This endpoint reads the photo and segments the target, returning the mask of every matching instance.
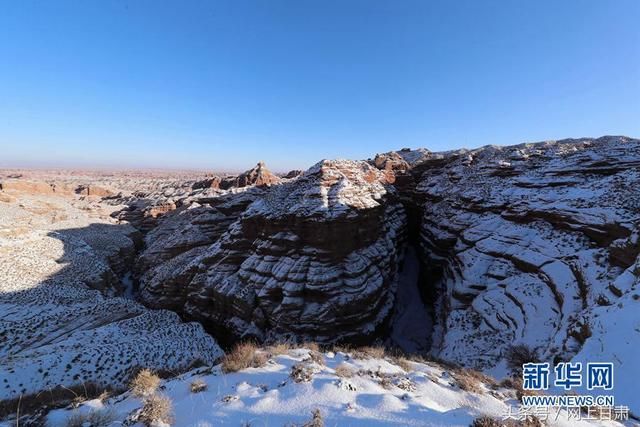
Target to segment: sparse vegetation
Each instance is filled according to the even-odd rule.
[[[312,415],[312,419],[303,425],[303,427],[324,427],[324,422],[323,417],[319,409],[317,409],[317,408],[313,410]]]
[[[403,357],[395,357],[394,359],[393,357],[393,362],[399,367],[406,372],[411,372],[413,369],[412,362],[407,359]]]
[[[470,427],[502,427],[506,424],[499,419],[487,416],[481,416],[474,419]]]
[[[475,393],[483,393],[484,391],[483,384],[491,385],[495,385],[496,383],[494,379],[478,371],[471,369],[460,368],[452,372],[453,377],[460,388],[465,391]]]
[[[379,359],[384,358],[385,354],[385,348],[381,346],[365,346],[357,348],[353,352],[353,357],[360,359],[368,359],[375,358]]]
[[[304,348],[308,349],[313,352],[319,352],[322,350],[321,349],[318,343],[314,342],[304,342],[301,347]]]
[[[270,355],[275,356],[285,354],[287,354],[292,348],[291,344],[287,342],[279,342],[279,343],[269,346],[268,349]]]
[[[260,367],[265,365],[268,361],[268,357],[265,353],[258,351],[256,344],[249,342],[245,342],[239,344],[230,352],[225,355],[222,360],[222,371],[225,373],[234,372],[251,367]]]
[[[354,376],[355,372],[349,365],[342,363],[335,368],[335,372],[336,376],[343,378],[350,378]]]
[[[520,420],[516,421],[512,420],[504,420],[484,415],[474,419],[470,427],[543,427],[544,425],[537,417],[533,416],[528,417],[526,420]]]
[[[116,415],[114,411],[110,409],[98,409],[83,413],[75,411],[67,420],[65,426],[68,427],[85,427],[88,425],[92,427],[107,427],[113,423],[116,419]]]
[[[207,390],[208,386],[207,387],[207,383],[200,379],[195,379],[197,380],[192,381],[190,385],[190,389],[192,393],[199,393]]]
[[[159,377],[153,372],[147,369],[141,369],[138,373],[133,379],[130,384],[131,392],[136,396],[141,397],[145,397],[153,395],[157,390],[159,386],[161,381]]]
[[[297,383],[306,382],[310,382],[313,377],[313,371],[307,363],[301,362],[292,366],[290,375],[293,380]]]
[[[155,394],[146,398],[139,414],[138,420],[148,427],[154,423],[161,422],[169,424],[173,422],[173,405],[170,399],[163,395]]]
[[[324,356],[321,352],[312,350],[309,354],[310,359],[314,362],[321,366],[326,366]]]
[[[379,382],[380,386],[387,390],[388,390],[392,389],[394,385],[393,382],[393,377],[389,375],[381,375],[380,378]]]
[[[505,355],[505,360],[506,358],[508,368],[514,373],[517,374],[522,372],[522,365],[528,363],[535,363],[540,361],[535,351],[528,346],[523,344],[514,345],[509,348]]]

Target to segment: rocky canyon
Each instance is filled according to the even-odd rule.
[[[138,367],[176,373],[215,363],[237,343],[339,346],[379,345],[503,378],[511,374],[507,356],[514,347],[523,346],[540,361],[615,361],[622,374],[617,379],[616,397],[640,414],[635,382],[640,378],[634,350],[640,347],[638,316],[640,300],[640,139],[608,136],[443,152],[402,149],[359,160],[322,160],[306,170],[274,175],[263,162],[241,174],[113,174],[90,172],[2,171],[0,186],[0,361],[0,399],[7,416],[23,396],[32,396],[49,389],[71,389],[85,383],[119,390]]]

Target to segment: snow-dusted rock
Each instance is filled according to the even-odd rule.
[[[144,264],[149,252],[166,254],[168,261],[142,275],[142,296],[152,305],[177,308],[182,305],[185,313],[219,331],[221,336],[251,336],[261,339],[291,335],[296,338],[332,341],[344,338],[360,339],[372,335],[388,316],[393,303],[398,258],[404,241],[405,212],[382,173],[365,162],[340,160],[319,162],[294,181],[274,186],[259,197],[218,237],[219,227],[211,227],[211,232],[204,231],[197,220],[210,215],[205,224],[223,224],[238,211],[221,212],[212,199],[207,205],[179,213],[165,220],[150,236],[159,243],[151,243],[141,258]]]
[[[624,270],[637,260],[640,213],[640,141],[623,137],[605,137],[597,139],[581,139],[503,147],[490,146],[479,149],[427,155],[413,165],[412,172],[418,183],[412,193],[421,212],[420,237],[423,265],[441,276],[431,286],[439,287],[433,354],[462,364],[485,368],[495,367],[512,344],[525,344],[535,349],[543,360],[568,360],[596,338],[596,332],[603,321],[593,317],[606,305],[609,314],[628,309],[634,302],[618,303],[626,295],[637,291],[637,271]],[[626,339],[640,347],[638,330],[628,329]],[[623,365],[632,363],[621,354],[613,361]]]
[[[198,323],[183,323],[177,314],[163,310],[149,310],[133,300],[117,296],[126,294],[125,286],[120,279],[133,263],[139,232],[129,225],[113,223],[93,212],[88,213],[83,201],[73,198],[20,192],[13,192],[17,202],[0,202],[0,402],[0,418],[7,411],[15,411],[21,400],[24,407],[39,392],[55,390],[51,395],[72,388],[96,386],[100,388],[120,388],[125,387],[132,373],[140,367],[152,367],[158,370],[182,371],[198,360],[213,362],[222,354],[220,348]]]

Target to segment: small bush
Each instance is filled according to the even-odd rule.
[[[324,427],[324,421],[321,413],[319,409],[314,409],[312,412],[312,419],[303,425],[303,427]]]
[[[311,351],[312,352],[320,352],[321,350],[319,344],[315,342],[305,342],[300,346],[303,348],[305,348]]]
[[[461,370],[453,373],[453,377],[460,388],[465,391],[479,394],[483,392],[482,384],[482,380],[477,376],[471,374],[466,370]]]
[[[395,383],[396,387],[397,387],[407,392],[415,392],[417,388],[417,387],[416,383],[409,378],[407,377],[403,377],[398,379]]]
[[[156,374],[151,371],[147,369],[142,369],[133,379],[130,384],[131,391],[135,396],[142,397],[153,395],[159,387],[161,380]]]
[[[208,386],[207,385],[204,381],[200,379],[195,379],[197,380],[192,381],[190,385],[190,389],[192,393],[199,393],[207,390]]]
[[[268,359],[266,354],[258,352],[255,344],[248,342],[238,344],[230,353],[227,353],[222,360],[222,371],[225,373],[234,372],[251,367],[259,367],[263,366],[267,363]]]
[[[514,373],[518,374],[522,372],[522,365],[528,363],[536,363],[540,361],[535,351],[526,345],[521,344],[512,346],[508,349],[505,355],[506,362],[509,369]]]
[[[496,418],[488,416],[481,416],[474,419],[470,427],[543,427],[544,425],[537,417],[533,416],[526,417],[528,419],[515,421],[513,420],[503,420]]]
[[[292,348],[291,344],[290,344],[286,342],[282,342],[273,345],[268,348],[269,352],[272,356],[275,356],[284,354],[288,354],[288,353]]]
[[[310,351],[309,356],[311,360],[321,366],[325,366],[326,365],[325,361],[324,356],[321,352],[315,351]]]
[[[394,363],[399,367],[406,372],[410,372],[414,369],[411,363],[408,359],[402,357],[398,357],[393,359]]]
[[[385,355],[385,351],[384,347],[380,346],[365,346],[356,349],[353,353],[353,357],[359,359],[372,359],[370,358],[382,359]]]
[[[85,413],[75,412],[66,420],[66,427],[83,427],[88,424],[92,427],[107,427],[113,423],[117,419],[115,412],[110,409],[98,409],[100,410],[95,410]]]
[[[393,381],[393,377],[388,375],[382,375],[379,381],[379,385],[385,389],[389,390],[393,388],[394,384]]]
[[[470,427],[502,427],[506,424],[504,422],[495,418],[487,416],[481,416],[474,419]]]
[[[348,365],[343,363],[344,364],[341,364],[335,368],[335,373],[338,377],[345,378],[349,378],[353,377],[355,373],[353,369]]]
[[[147,426],[149,426],[154,423],[161,422],[169,424],[173,423],[173,405],[171,401],[168,397],[161,395],[155,394],[145,399],[143,406],[139,414],[138,420]]]
[[[303,362],[293,365],[292,367],[290,375],[293,380],[297,383],[306,382],[310,382],[313,377],[313,370],[308,365]]]

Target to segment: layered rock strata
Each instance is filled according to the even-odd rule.
[[[635,292],[639,277],[631,266],[637,262],[640,213],[640,141],[622,137],[604,137],[599,139],[581,139],[503,147],[493,147],[427,155],[411,167],[418,184],[413,191],[422,214],[420,222],[420,239],[423,265],[441,273],[441,279],[421,286],[437,286],[438,295],[436,331],[432,353],[462,364],[491,369],[500,363],[510,346],[523,343],[536,351],[542,360],[569,360],[592,336],[598,306],[615,306],[624,295]],[[631,341],[640,345],[637,332],[629,331]]]
[[[397,266],[404,242],[405,213],[385,175],[365,162],[341,161],[321,161],[294,181],[272,187],[254,201],[219,235],[230,215],[218,212],[221,206],[197,207],[190,212],[186,210],[173,222],[166,218],[150,236],[162,249],[164,262],[142,274],[141,291],[149,303],[179,309],[191,317],[202,321],[223,335],[234,337],[254,337],[261,340],[289,337],[325,342],[343,339],[360,339],[373,335],[388,316],[393,303]],[[140,256],[143,264],[150,258],[148,249]],[[195,246],[185,251],[174,249]],[[149,240],[149,249],[156,245]],[[203,225],[210,230],[201,232]]]

